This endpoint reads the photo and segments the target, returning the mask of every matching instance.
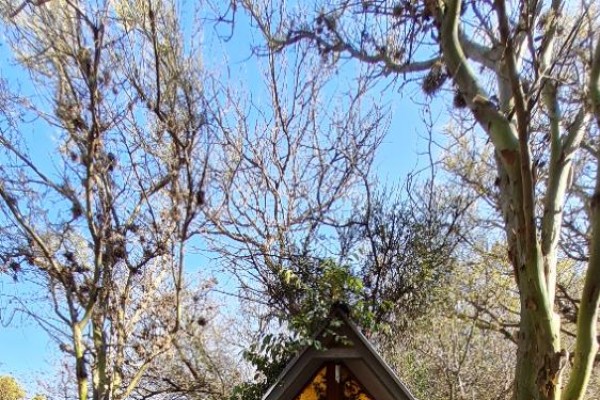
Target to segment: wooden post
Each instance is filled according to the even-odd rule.
[[[341,379],[341,365],[333,363],[328,363],[327,366],[326,378],[327,388],[327,392],[326,400],[342,400]]]

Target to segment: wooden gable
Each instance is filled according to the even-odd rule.
[[[334,311],[331,320],[315,337],[323,346],[324,350],[318,350],[311,346],[306,348],[288,364],[275,383],[262,398],[265,400],[415,400],[388,365],[383,361],[366,338],[344,312],[338,309]]]

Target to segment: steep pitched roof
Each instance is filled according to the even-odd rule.
[[[361,383],[374,400],[415,400],[407,388],[377,353],[367,339],[345,313],[339,309],[335,309],[329,322],[313,337],[323,344],[324,350],[318,350],[311,346],[305,348],[291,361],[277,379],[273,386],[263,396],[262,400],[293,400],[326,362],[338,362],[344,364]],[[340,326],[334,326],[330,321],[340,321]],[[340,337],[345,339],[341,341],[335,339]],[[335,335],[330,334],[333,330]]]

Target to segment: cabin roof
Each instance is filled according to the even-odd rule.
[[[293,400],[311,380],[326,362],[336,362],[345,365],[361,383],[374,400],[416,400],[392,370],[379,355],[368,340],[344,311],[340,308],[334,308],[328,322],[312,337],[323,345],[324,349],[319,350],[312,346],[307,346],[294,357],[278,377],[276,381],[263,396],[262,400]]]

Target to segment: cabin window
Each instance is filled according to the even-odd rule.
[[[324,364],[319,370],[295,398],[295,400],[376,400],[367,393],[364,387],[359,381],[343,363],[337,363],[332,362]]]

